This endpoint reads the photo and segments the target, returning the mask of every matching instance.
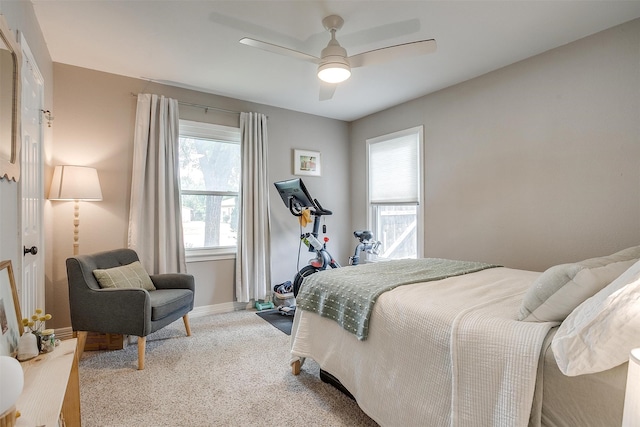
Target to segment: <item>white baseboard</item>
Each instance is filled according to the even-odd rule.
[[[196,307],[189,313],[189,317],[194,318],[208,315],[213,314],[218,314],[227,313],[235,311],[245,310],[252,307],[251,303],[231,302],[227,302],[229,303],[224,303],[206,306],[202,306]]]
[[[249,309],[253,307],[251,303],[229,302],[228,303],[224,303],[205,306],[200,306],[196,307],[189,313],[189,317],[194,318],[214,314],[220,314]],[[73,338],[73,329],[69,327],[55,329],[55,334],[58,339],[68,339]]]

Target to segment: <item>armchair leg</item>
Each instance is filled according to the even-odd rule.
[[[138,370],[144,370],[145,360],[146,338],[147,337],[138,337],[138,344],[137,342],[138,350]]]
[[[191,336],[191,332],[190,325],[189,321],[188,314],[185,314],[183,317],[183,321],[184,323],[187,336]]]

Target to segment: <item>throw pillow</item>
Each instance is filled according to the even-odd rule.
[[[562,322],[577,306],[613,281],[632,265],[640,258],[640,246],[636,246],[618,252],[608,256],[588,259],[577,263],[556,265],[543,272],[525,294],[520,310],[519,320],[537,322]]]
[[[156,289],[148,274],[139,261],[136,261],[130,264],[108,269],[97,269],[92,272],[97,280],[101,288],[142,288],[151,291]]]

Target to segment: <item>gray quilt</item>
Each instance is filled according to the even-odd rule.
[[[370,314],[377,299],[382,293],[393,289],[398,286],[423,282],[433,281],[475,272],[500,266],[486,263],[430,258],[408,259],[364,264],[342,268],[321,271],[306,277],[297,296],[297,306],[304,310],[315,312],[324,317],[333,319],[347,331],[356,335],[359,340],[365,340],[368,334]]]

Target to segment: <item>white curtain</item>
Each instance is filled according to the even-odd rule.
[[[143,266],[151,274],[186,272],[185,254],[183,241],[181,211],[179,188],[179,164],[178,151],[179,129],[178,101],[172,99],[150,94],[138,94],[137,102],[129,224],[128,245],[137,252]]]
[[[238,301],[245,302],[267,298],[271,293],[270,248],[269,187],[267,172],[267,118],[264,114],[242,112],[240,118],[240,123],[242,151],[242,173],[237,257],[236,262],[236,297]]]

